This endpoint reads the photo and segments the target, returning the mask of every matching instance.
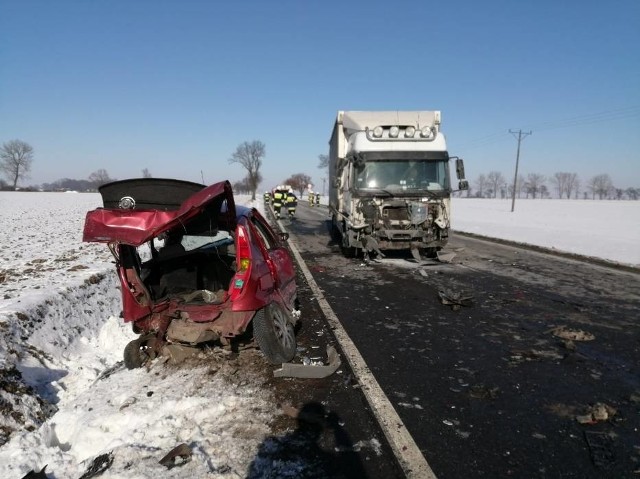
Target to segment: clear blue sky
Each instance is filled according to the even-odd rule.
[[[584,183],[595,174],[609,173],[617,187],[640,187],[640,0],[451,1],[445,2],[246,0],[237,2],[158,0],[68,1],[0,0],[0,143],[17,138],[32,144],[35,154],[29,185],[65,178],[84,179],[101,167],[117,180],[137,176],[147,167],[155,177],[172,177],[200,181],[237,180],[246,175],[241,166],[227,163],[239,143],[258,139],[266,144],[261,190],[271,187],[294,173],[307,173],[320,189],[325,172],[317,168],[319,154],[328,153],[328,141],[337,110],[441,110],[450,154],[463,157],[472,184],[479,174],[497,170],[510,179],[513,175],[517,142],[508,129],[534,131],[522,143],[520,172],[550,175],[558,171],[577,172]]]

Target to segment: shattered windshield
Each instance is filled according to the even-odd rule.
[[[380,189],[392,192],[399,191],[426,190],[434,192],[449,190],[448,160],[430,160],[424,159],[418,160],[394,159],[390,160],[362,161],[357,164],[354,171],[355,180],[354,185],[358,190]]]

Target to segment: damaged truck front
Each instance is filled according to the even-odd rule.
[[[449,169],[449,159],[455,159],[459,190],[468,189],[462,158],[449,157],[444,136],[440,131],[441,115],[439,111],[339,111],[330,141],[329,169],[330,177],[329,206],[332,218],[332,228],[346,255],[353,256],[360,248],[366,257],[372,252],[380,254],[385,250],[411,250],[414,257],[419,258],[420,252],[433,257],[447,244],[450,226],[452,190]]]

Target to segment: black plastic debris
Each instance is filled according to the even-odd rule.
[[[47,476],[45,472],[47,465],[46,465],[38,472],[37,472],[33,470],[29,471],[22,479],[47,479]]]
[[[100,475],[108,469],[110,468],[113,463],[113,457],[112,453],[106,453],[98,456],[94,458],[89,467],[86,471],[79,479],[89,479]]]

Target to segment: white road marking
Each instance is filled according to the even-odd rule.
[[[358,379],[366,398],[407,478],[412,479],[436,479],[435,475],[389,400],[384,393],[356,347],[345,330],[323,294],[303,260],[293,241],[289,241],[289,245],[297,262],[328,321],[355,375]],[[282,222],[278,221],[281,230],[286,231]]]

